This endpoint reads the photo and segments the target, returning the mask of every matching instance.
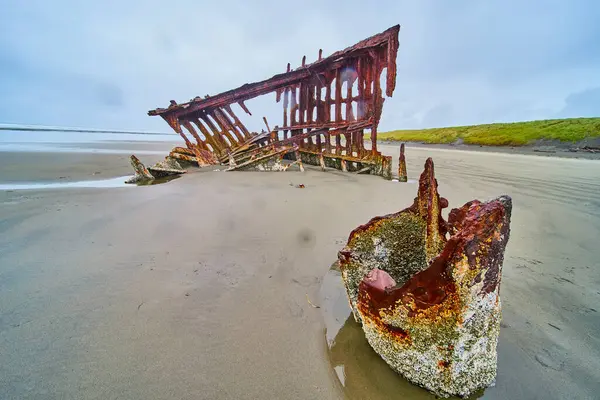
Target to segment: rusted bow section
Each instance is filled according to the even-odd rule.
[[[428,159],[419,181],[418,196],[410,207],[397,213],[375,218],[351,232],[347,245],[339,254],[340,265],[349,300],[355,317],[362,325],[369,343],[392,368],[413,382],[441,396],[466,396],[478,389],[489,386],[495,380],[497,360],[496,347],[501,316],[499,289],[504,252],[508,239],[512,203],[510,197],[502,196],[484,203],[475,200],[451,211],[447,223],[440,212],[449,205],[447,200],[439,196],[434,171],[433,161]]]
[[[386,71],[385,95],[391,97],[395,87],[399,24],[381,33],[366,39],[344,50],[336,52],[324,59],[320,50],[317,61],[307,65],[305,56],[301,66],[292,71],[288,63],[286,72],[260,82],[250,83],[214,96],[197,97],[186,103],[178,104],[172,100],[170,106],[149,111],[148,115],[160,115],[185,141],[187,148],[175,148],[171,157],[196,162],[202,166],[230,160],[230,154],[237,165],[261,157],[279,157],[284,148],[287,157],[294,159],[297,155],[306,163],[337,168],[342,170],[368,172],[391,178],[391,158],[382,155],[377,149],[377,129],[381,114],[384,100],[380,79],[382,72]],[[251,115],[244,101],[273,92],[277,95],[275,100],[283,105],[283,117],[282,126],[269,127],[265,120],[268,132],[250,133],[231,108],[236,104],[245,112]],[[364,148],[364,133],[371,133],[371,148]],[[299,152],[294,151],[297,145]]]

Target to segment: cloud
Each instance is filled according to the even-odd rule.
[[[303,55],[313,61],[321,47],[326,55],[398,23],[402,24],[398,62],[398,83],[393,98],[386,100],[380,130],[465,124],[553,117],[569,110],[569,96],[600,87],[600,52],[595,50],[600,39],[600,5],[593,1],[453,1],[386,1],[373,8],[362,1],[328,2],[308,0],[294,6],[275,1],[199,3],[191,0],[182,0],[166,8],[163,1],[137,1],[73,2],[64,0],[20,2],[9,0],[0,16],[0,122],[31,123],[125,129],[169,130],[162,119],[145,115],[147,110],[166,105],[171,98],[181,103],[198,95],[215,94],[248,82],[261,80],[284,71],[288,62],[297,67]],[[281,124],[281,105],[274,102],[274,95],[248,102],[255,116],[250,119],[251,128],[262,129],[262,115],[267,116],[271,125]],[[583,111],[594,98],[583,96],[576,107]]]

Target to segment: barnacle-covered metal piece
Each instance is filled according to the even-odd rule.
[[[501,196],[488,202],[472,201],[451,211],[447,223],[440,213],[449,203],[438,194],[433,161],[428,159],[419,181],[418,195],[412,206],[394,214],[374,218],[351,233],[346,247],[339,252],[340,268],[354,316],[362,325],[367,339],[373,349],[396,371],[414,383],[444,397],[455,395],[464,397],[479,389],[491,385],[495,380],[497,364],[497,345],[501,316],[499,290],[504,252],[509,236],[509,228],[512,204],[509,196]]]

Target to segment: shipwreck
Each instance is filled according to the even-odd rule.
[[[196,163],[200,166],[229,163],[229,170],[249,169],[285,158],[297,162],[339,169],[344,171],[375,174],[391,180],[391,157],[382,155],[377,149],[377,130],[383,108],[384,96],[391,97],[395,89],[399,26],[398,25],[324,58],[320,49],[316,61],[308,64],[304,55],[301,66],[293,70],[287,64],[287,71],[260,82],[249,83],[214,96],[196,97],[187,102],[179,104],[172,99],[168,108],[159,108],[149,111],[149,116],[161,116],[185,142],[186,147],[175,147],[169,156],[177,160]],[[244,101],[274,92],[276,101],[283,106],[282,123],[271,129],[265,117],[266,132],[250,132],[234,112],[234,105],[252,116]],[[381,87],[380,79],[385,70],[386,88]],[[370,134],[370,144],[365,145],[365,134]]]
[[[339,262],[350,305],[355,318],[362,326],[369,344],[392,368],[410,381],[427,389],[442,397],[457,396],[465,397],[482,388],[490,386],[495,381],[497,366],[497,344],[500,327],[501,309],[499,291],[504,252],[508,240],[512,203],[510,197],[504,196],[485,202],[474,200],[450,212],[447,222],[442,216],[442,209],[448,207],[448,201],[438,194],[433,161],[428,159],[419,181],[418,195],[411,206],[397,213],[374,218],[351,232],[346,247],[339,252]]]

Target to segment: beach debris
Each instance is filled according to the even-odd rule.
[[[135,174],[134,176],[125,181],[125,183],[134,183],[147,181],[154,180],[154,177],[148,170],[144,165],[135,155],[131,155],[130,160],[131,165],[134,170]]]
[[[405,145],[403,142],[400,147],[399,163],[398,172],[398,181],[401,182],[407,182],[407,173],[405,156],[404,151],[405,153]]]
[[[186,146],[173,149],[171,157],[203,166],[227,163],[230,171],[258,168],[260,164],[265,171],[274,157],[294,161],[303,172],[303,163],[318,166],[323,170],[327,167],[351,172],[364,171],[391,179],[391,157],[382,155],[377,148],[377,132],[385,96],[392,97],[396,83],[396,59],[398,48],[399,24],[324,58],[320,49],[318,60],[308,64],[304,55],[300,67],[292,70],[289,62],[285,72],[263,81],[246,84],[213,96],[196,97],[180,105],[172,99],[168,108],[159,108],[149,111],[149,115],[162,117],[185,142]],[[275,92],[276,102],[283,105],[283,124],[273,127],[263,118],[267,132],[250,132],[234,112],[233,107],[237,105],[247,114],[252,115],[244,101]],[[370,146],[365,147],[364,134],[370,134]],[[381,84],[381,76],[385,70],[385,88]],[[282,148],[295,150],[280,153]],[[274,170],[286,170],[278,166]]]
[[[314,308],[320,308],[320,306],[313,304],[309,298],[307,293],[306,292],[306,297],[307,301],[309,304],[310,305]]]
[[[343,160],[342,158],[341,163],[341,170],[344,172],[348,172],[347,164],[346,160]]]
[[[326,170],[324,158],[322,151],[321,153],[320,151],[319,156],[319,164],[321,168],[322,171],[324,171]]]
[[[299,184],[294,187],[298,188],[302,188],[301,189],[305,188],[305,185],[303,184]]]
[[[450,212],[446,222],[441,214],[442,209],[448,207],[448,201],[438,194],[433,162],[429,157],[419,181],[418,195],[411,206],[399,212],[374,218],[352,231],[346,245],[339,253],[340,268],[354,318],[361,323],[369,344],[392,368],[412,382],[442,397],[457,396],[465,397],[477,390],[492,385],[496,377],[497,363],[496,349],[500,327],[501,309],[499,290],[504,252],[508,240],[512,203],[511,198],[505,195],[486,202],[474,200]]]
[[[236,165],[235,159],[232,155],[231,152],[228,152],[229,162],[229,167],[235,167]]]
[[[304,172],[305,170],[303,164],[302,157],[297,145],[294,148],[294,155],[295,161],[299,166],[301,172]]]

